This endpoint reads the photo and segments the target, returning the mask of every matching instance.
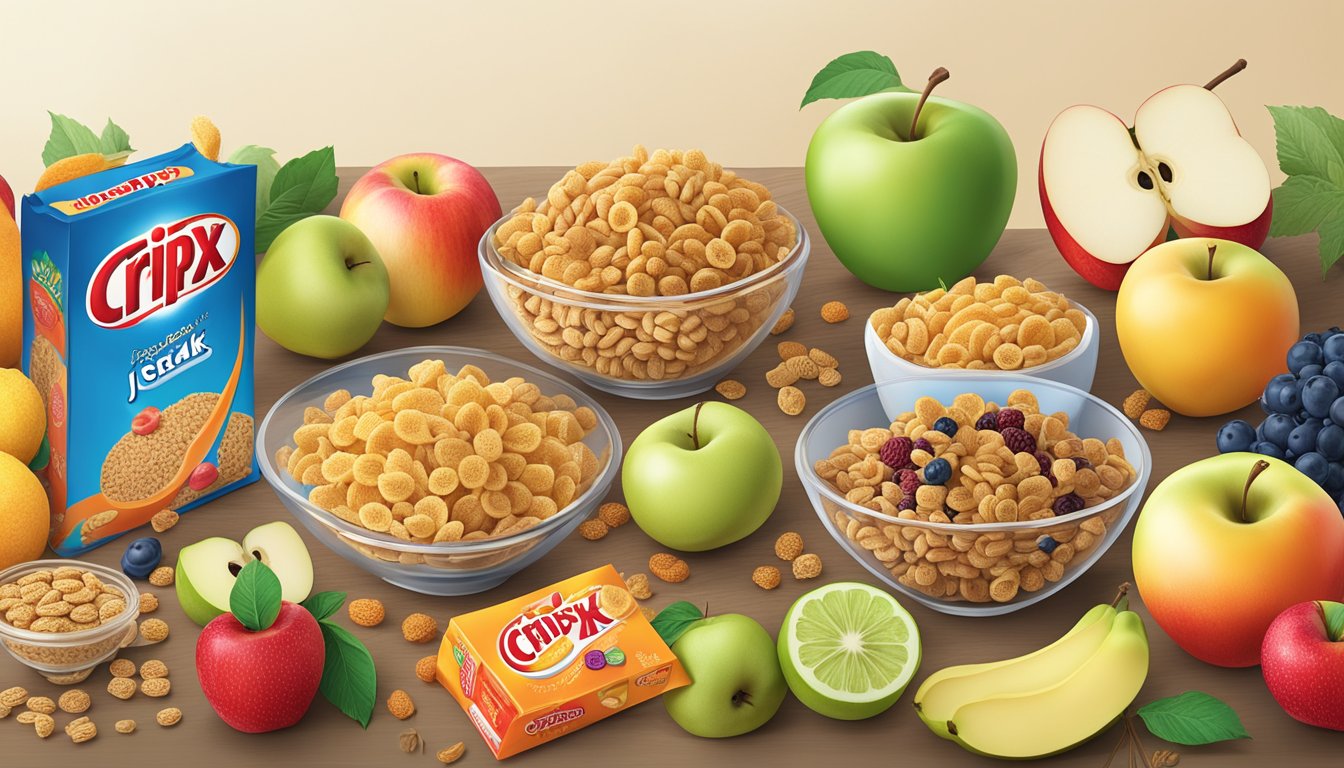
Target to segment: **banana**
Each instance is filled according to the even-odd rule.
[[[1053,643],[1026,655],[1001,661],[955,666],[939,670],[924,681],[914,696],[914,706],[919,716],[934,733],[945,739],[952,739],[946,724],[959,707],[969,702],[1019,691],[1024,682],[1034,687],[1051,685],[1061,682],[1075,671],[1101,645],[1111,628],[1117,612],[1116,604],[1123,601],[1127,587],[1122,587],[1116,603],[1097,605],[1085,613],[1072,629]]]
[[[949,735],[964,748],[979,754],[1012,759],[1034,759],[1066,751],[1094,737],[1116,721],[1135,698],[1148,675],[1149,647],[1141,617],[1127,609],[1116,614],[1109,632],[1096,651],[1061,682],[1043,686],[1028,678],[1021,678],[1022,692],[989,696],[959,706],[947,724]]]

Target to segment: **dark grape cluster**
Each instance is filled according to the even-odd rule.
[[[1248,451],[1285,460],[1322,487],[1344,509],[1344,333],[1337,326],[1323,332],[1310,333],[1290,348],[1287,357],[1288,372],[1272,378],[1260,399],[1260,405],[1267,415],[1258,427],[1244,420],[1231,420],[1219,430],[1216,440],[1219,453]]]

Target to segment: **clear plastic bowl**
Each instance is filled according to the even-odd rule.
[[[802,223],[781,207],[778,211],[793,222],[798,239],[792,251],[775,266],[714,290],[675,296],[640,297],[583,291],[534,273],[501,257],[495,245],[495,231],[510,215],[495,223],[480,240],[479,257],[486,290],[500,315],[520,342],[541,360],[569,372],[596,389],[626,397],[641,399],[674,399],[706,391],[753,352],[795,298],[810,252],[810,241]],[[607,340],[609,346],[583,345],[597,338],[589,335],[595,326],[601,329],[629,328],[621,341]],[[703,341],[692,342],[682,326],[688,322],[710,330]],[[697,358],[687,363],[676,356],[676,352]]]
[[[288,509],[316,537],[343,558],[394,585],[425,594],[438,595],[474,594],[497,586],[550,551],[596,511],[620,469],[622,449],[618,428],[605,410],[582,390],[538,369],[481,350],[446,346],[423,346],[376,354],[336,366],[297,386],[274,404],[261,424],[256,444],[262,474]],[[320,406],[330,392],[344,388],[355,394],[370,393],[372,376],[379,374],[404,376],[411,366],[427,359],[442,359],[450,372],[470,363],[479,367],[495,381],[518,375],[539,386],[544,395],[568,395],[580,406],[590,407],[597,416],[597,426],[583,439],[602,465],[586,488],[578,488],[573,502],[536,526],[516,534],[481,540],[418,544],[351,524],[307,501],[309,486],[303,486],[274,461],[280,447],[292,444],[295,429],[302,425],[305,407]]]
[[[1071,303],[1086,316],[1086,324],[1078,346],[1061,357],[1043,364],[1014,371],[983,370],[947,368],[933,368],[916,364],[898,356],[885,346],[870,321],[865,321],[864,340],[865,349],[874,381],[881,382],[898,379],[933,376],[971,378],[989,376],[1025,376],[1057,382],[1090,392],[1098,361],[1100,341],[1097,319],[1087,308],[1076,302]]]
[[[1110,405],[1088,393],[1061,383],[1004,374],[992,376],[932,376],[894,380],[866,386],[838,399],[821,409],[803,429],[795,450],[795,464],[806,493],[826,529],[849,554],[891,588],[932,609],[949,614],[967,616],[1001,615],[1041,602],[1076,579],[1106,552],[1136,513],[1151,472],[1151,457],[1145,441],[1133,423]],[[848,442],[848,430],[888,426],[900,413],[911,410],[918,397],[930,396],[947,405],[957,395],[969,392],[1001,405],[1015,389],[1027,389],[1037,396],[1042,413],[1062,411],[1069,415],[1069,431],[1081,438],[1118,439],[1138,478],[1107,501],[1071,514],[1039,520],[1008,523],[962,524],[930,522],[887,515],[853,503],[814,470],[815,463]],[[964,601],[958,596],[939,599],[899,582],[875,554],[845,532],[854,524],[859,529],[870,526],[886,534],[890,526],[896,526],[895,534],[915,538],[922,534],[950,538],[955,535],[987,536],[991,540],[1035,541],[1047,533],[1066,543],[1087,524],[1093,541],[1086,550],[1076,552],[1057,581],[1048,581],[1036,592],[1019,591],[1014,599],[1006,603]],[[1104,532],[1095,533],[1098,523],[1104,526]]]
[[[22,563],[0,572],[0,583],[9,583],[37,571],[71,567],[94,573],[103,583],[116,587],[124,594],[127,608],[110,621],[92,629],[62,633],[29,631],[0,620],[0,640],[12,657],[41,674],[54,684],[67,685],[84,681],[98,665],[115,657],[119,651],[135,642],[138,634],[139,590],[129,577],[120,572],[104,566],[75,560],[53,559]]]

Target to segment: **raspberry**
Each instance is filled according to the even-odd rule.
[[[992,430],[997,431],[998,427],[997,414],[992,412],[987,412],[980,416],[975,423],[975,429],[980,430]]]
[[[951,437],[955,436],[958,429],[958,425],[956,421],[949,417],[941,417],[934,422],[933,429]]]
[[[913,450],[922,450],[929,453],[933,453],[933,446],[929,441],[923,438],[920,438],[914,441],[913,446]]]
[[[913,495],[906,495],[897,505],[899,511],[905,511],[912,510],[916,507],[916,502]]]
[[[1009,408],[998,411],[996,419],[997,427],[1000,431],[1010,427],[1023,428],[1025,421],[1025,416],[1021,411]]]
[[[1069,493],[1055,499],[1053,507],[1056,516],[1060,516],[1072,513],[1082,509],[1085,505],[1084,499],[1075,493]]]
[[[893,437],[884,443],[879,450],[879,458],[884,464],[893,469],[899,469],[909,463],[914,443],[909,437]]]
[[[924,477],[926,482],[931,485],[942,485],[948,482],[951,478],[952,472],[950,464],[946,459],[938,458],[929,462],[924,468]]]
[[[1001,433],[1007,447],[1015,453],[1035,453],[1037,446],[1036,439],[1022,428],[1009,426],[1001,429]]]
[[[912,497],[922,483],[916,471],[907,469],[898,470],[898,482],[901,489],[906,497]]]
[[[1038,549],[1047,554],[1051,554],[1057,548],[1058,543],[1055,539],[1048,535],[1040,537],[1037,541],[1037,545]]]

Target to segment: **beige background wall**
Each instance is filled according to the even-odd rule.
[[[1332,0],[1236,0],[1023,1],[791,0],[664,0],[658,3],[533,0],[314,2],[287,0],[227,0],[223,2],[23,3],[6,2],[0,22],[0,69],[7,73],[0,116],[0,172],[18,189],[30,189],[38,174],[49,108],[97,125],[114,116],[140,150],[162,150],[184,142],[190,117],[208,113],[221,126],[226,150],[247,142],[274,146],[283,158],[331,142],[341,165],[368,165],[409,150],[438,150],[480,165],[566,164],[615,157],[637,141],[652,146],[698,146],[731,167],[801,165],[811,132],[838,102],[796,107],[813,74],[836,54],[870,48],[890,55],[906,80],[917,87],[938,64],[953,72],[940,94],[978,105],[996,116],[1011,134],[1019,154],[1019,193],[1011,226],[1041,226],[1035,184],[1039,144],[1052,115],[1073,102],[1097,103],[1128,119],[1142,99],[1172,82],[1203,82],[1240,56],[1251,62],[1248,70],[1219,88],[1242,130],[1273,168],[1273,129],[1263,104],[1307,103],[1344,115],[1343,4]]]

